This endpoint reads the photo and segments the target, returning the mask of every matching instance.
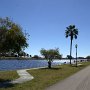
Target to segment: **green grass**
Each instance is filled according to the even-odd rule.
[[[0,71],[0,83],[7,81],[10,81],[19,77],[16,71]]]
[[[65,65],[54,67],[51,69],[46,68],[42,69],[32,70],[28,70],[29,73],[34,76],[34,79],[30,81],[26,82],[22,84],[11,85],[11,86],[6,88],[4,87],[0,88],[0,90],[7,90],[5,89],[10,90],[43,90],[47,87],[51,85],[56,83],[57,82],[62,80],[68,77],[73,74],[82,69],[88,65],[90,65],[90,62],[86,62],[88,63],[83,63],[83,66],[75,67],[73,65],[73,67],[69,65]],[[2,76],[6,75],[5,74],[1,72],[0,72],[0,78],[3,79],[7,79],[5,80],[9,79],[12,80],[10,79],[16,78],[17,74],[16,76],[16,72],[14,76],[14,73],[12,78],[12,76],[9,75],[11,75],[9,71],[8,73],[7,71],[6,76],[8,76],[8,78],[6,77],[2,77]],[[2,75],[1,77],[1,73],[2,73]]]

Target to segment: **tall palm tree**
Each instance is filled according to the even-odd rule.
[[[66,28],[65,32],[66,38],[69,37],[70,37],[71,42],[70,45],[70,63],[71,65],[72,52],[72,44],[73,38],[77,39],[78,31],[77,27],[76,29],[75,26],[76,25],[71,25],[67,27]]]

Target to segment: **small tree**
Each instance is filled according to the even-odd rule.
[[[51,68],[51,63],[53,59],[55,59],[56,56],[59,56],[60,59],[61,56],[59,52],[59,49],[57,48],[55,49],[48,49],[50,50],[42,49],[40,50],[41,56],[42,54],[45,58],[46,59],[48,60],[48,68]]]

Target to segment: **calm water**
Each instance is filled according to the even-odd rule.
[[[47,60],[0,60],[0,70],[13,70],[22,69],[35,68],[40,67],[44,67],[48,66]],[[66,62],[67,63],[69,63],[69,60],[54,60],[52,63],[52,65],[60,65]]]

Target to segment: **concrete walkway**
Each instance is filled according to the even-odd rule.
[[[45,68],[45,67],[39,67],[39,68],[31,68],[31,69],[22,69],[22,70],[17,70],[17,72],[20,77],[21,78],[16,79],[9,82],[7,82],[7,83],[16,84],[16,83],[23,83],[27,81],[29,81],[35,78],[32,75],[30,75],[30,73],[27,72],[27,70],[40,69],[40,68]],[[5,83],[6,83],[6,82]]]
[[[75,74],[64,80],[46,89],[47,90],[90,90],[90,66],[89,66],[84,69]]]
[[[10,83],[14,84],[19,83],[23,83],[30,80],[34,79],[34,77],[27,72],[26,69],[22,69],[24,70],[17,70],[17,72],[20,77],[20,78],[17,79],[10,82]]]

